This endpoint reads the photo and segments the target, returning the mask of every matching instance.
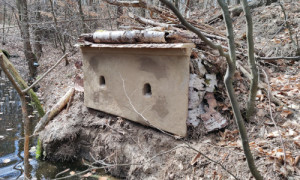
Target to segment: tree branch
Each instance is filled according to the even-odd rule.
[[[175,7],[172,3],[167,0],[159,0],[163,3],[170,9],[172,10],[174,14],[178,17],[179,21],[189,30],[196,34],[199,38],[212,48],[218,50],[219,54],[224,57],[226,58],[227,62],[230,62],[230,58],[228,53],[225,53],[221,45],[217,44],[215,44],[204,36],[201,31],[193,26],[188,22],[185,19],[181,14]]]
[[[25,89],[21,91],[24,93],[25,93],[32,88],[41,80],[50,72],[68,55],[68,53],[65,54],[59,59],[55,65],[54,65],[46,72],[31,85]]]

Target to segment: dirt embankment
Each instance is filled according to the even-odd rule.
[[[215,161],[219,162],[240,179],[252,179],[240,143],[239,138],[231,112],[226,94],[222,89],[223,85],[221,80],[215,95],[218,101],[218,110],[230,121],[226,129],[218,132],[206,133],[202,121],[197,128],[189,127],[189,136],[182,140],[175,139],[154,129],[97,111],[85,107],[83,103],[83,93],[77,91],[69,109],[65,110],[46,126],[40,135],[46,155],[46,159],[54,161],[61,161],[79,159],[83,158],[93,162],[101,160],[107,163],[116,165],[106,169],[111,174],[118,177],[130,179],[211,179],[232,179],[231,175],[219,166],[202,156],[192,166],[190,162],[198,154],[187,146],[186,142]],[[271,138],[268,134],[276,129],[271,125],[268,113],[268,105],[265,104],[260,112],[252,123],[247,124],[250,142],[258,144],[263,150],[252,146],[257,166],[266,179],[281,179],[289,176],[295,178],[299,177],[299,165],[294,166],[284,175],[281,170],[282,163],[273,156],[264,152],[272,152],[281,147],[278,135]],[[70,66],[59,65],[41,84],[40,90],[46,109],[50,109],[67,90],[69,86],[74,86],[74,76],[82,76],[82,71],[75,67],[76,62],[81,60],[79,53],[70,58]],[[279,9],[273,6],[267,7],[262,7],[254,10],[254,22],[262,25],[256,25],[256,38],[261,39],[257,42],[260,49],[268,42],[272,42],[280,51],[282,55],[291,55],[290,50],[286,51],[278,45],[278,40],[273,40],[272,32],[265,34],[265,27],[263,22],[270,21],[270,19],[258,19],[259,17],[272,17],[274,22],[278,22],[280,17],[273,17],[272,12]],[[237,95],[241,101],[245,101],[247,97],[246,91],[249,87],[248,82],[242,78],[241,74],[237,72]],[[46,53],[41,62],[41,72],[46,71],[59,57],[55,55],[52,48],[52,54]],[[241,28],[235,33],[242,38],[244,26],[243,16],[239,16],[235,23],[236,28]],[[294,159],[299,155],[299,147],[290,143],[285,146]],[[272,109],[276,114],[276,122],[282,126],[288,119],[281,115],[277,108]],[[291,75],[295,75],[297,80],[299,73],[292,67],[300,66],[296,64],[285,64]],[[268,72],[279,71],[278,76],[283,66],[272,62],[268,62],[273,65],[264,67],[272,69]],[[279,50],[272,51],[269,46],[263,53],[273,55],[280,55]],[[299,124],[299,120],[296,115],[287,116]],[[283,40],[284,31],[280,43],[289,46],[291,44]],[[266,100],[261,100],[260,104],[267,102]],[[199,57],[204,57],[200,53]],[[273,67],[274,63],[278,67]]]

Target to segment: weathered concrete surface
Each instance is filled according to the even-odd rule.
[[[86,106],[135,121],[143,124],[148,125],[182,136],[186,136],[187,129],[186,125],[186,121],[188,114],[188,97],[189,75],[189,64],[191,49],[195,45],[191,44],[159,44],[117,45],[107,45],[85,46],[81,47],[84,61],[83,65],[84,77],[84,101]]]

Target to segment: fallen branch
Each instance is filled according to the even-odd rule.
[[[55,65],[54,65],[46,72],[39,78],[33,83],[32,84],[32,85],[21,91],[24,93],[31,89],[32,88],[41,80],[50,72],[68,55],[68,53],[67,53],[65,54],[59,59]]]
[[[300,56],[297,56],[293,57],[256,57],[257,60],[278,60],[282,59],[289,60],[300,60]]]
[[[170,29],[171,29],[173,25],[174,27],[174,24],[168,24],[164,23],[156,22],[152,20],[148,19],[135,15],[131,13],[128,13],[129,17],[140,23],[145,25],[158,26],[163,27],[169,30]]]
[[[170,24],[158,22],[148,19],[135,15],[131,13],[130,12],[129,17],[144,25],[149,25],[153,26],[167,28],[165,29],[172,30],[177,30],[178,33],[187,38],[192,38],[190,39],[197,38],[199,38],[198,37],[194,35],[190,35],[186,33],[179,31],[183,31],[178,27],[181,25],[177,24]],[[227,39],[221,36],[209,34],[208,33],[202,32],[202,34],[209,38],[216,39],[224,41],[227,41]],[[184,25],[183,27],[179,27],[181,28],[185,28]]]
[[[119,26],[120,29],[131,30],[145,30],[145,27],[135,26]]]
[[[108,0],[103,0],[106,2],[113,5],[127,7],[138,7],[146,9],[152,12],[154,12],[158,14],[161,18],[169,22],[175,23],[179,23],[178,22],[176,15],[175,16],[167,9],[165,9],[159,8],[148,3],[144,0],[134,1],[127,2],[129,1]],[[217,35],[218,36],[225,37],[225,35],[217,30],[217,29],[207,24],[196,21],[191,20],[187,20],[189,23],[198,28],[202,31],[204,31],[208,33],[212,33]],[[178,24],[175,26],[179,26]]]
[[[75,89],[76,88],[72,87],[55,105],[52,109],[45,114],[36,126],[35,129],[34,134],[38,133],[39,132],[46,126],[48,122],[54,118],[58,113],[62,111],[62,109],[66,106],[69,101],[70,98],[74,95]]]

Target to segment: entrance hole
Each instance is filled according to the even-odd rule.
[[[105,78],[104,76],[100,76],[99,82],[100,84],[101,89],[102,88],[106,87],[106,83]]]
[[[143,91],[143,95],[147,97],[150,97],[152,94],[151,85],[149,83],[145,83],[147,84],[144,84]]]

